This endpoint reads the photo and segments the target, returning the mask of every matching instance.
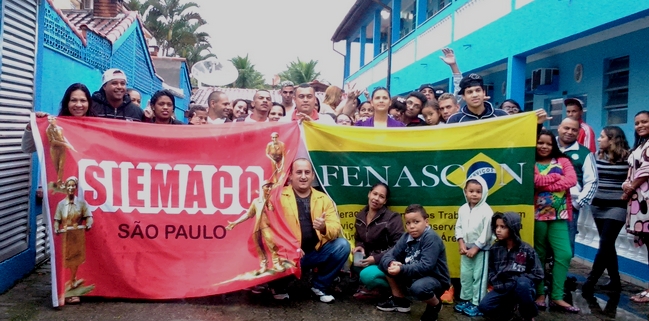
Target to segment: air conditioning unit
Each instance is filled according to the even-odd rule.
[[[540,69],[533,70],[531,80],[530,86],[532,91],[536,91],[537,89],[541,89],[545,91],[552,89],[558,89],[559,69],[553,68],[538,68]]]
[[[93,9],[94,0],[83,0],[83,8],[81,9]]]

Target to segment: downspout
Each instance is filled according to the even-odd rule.
[[[345,61],[346,55],[342,53],[335,49],[335,43],[336,42],[332,41],[332,47],[333,51],[337,53],[342,56]],[[343,80],[341,84],[343,84],[344,86],[345,81],[345,77],[343,74]]]

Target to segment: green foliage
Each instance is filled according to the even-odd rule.
[[[233,83],[228,86],[234,88],[264,89],[266,88],[263,74],[255,69],[255,65],[250,62],[248,55],[244,57],[237,56],[229,60],[237,69],[239,73],[237,80]]]
[[[156,40],[161,49],[164,56],[180,56],[188,59],[188,64],[192,64],[200,60],[195,60],[198,58],[206,58],[214,55],[208,51],[211,47],[208,41],[210,36],[207,33],[199,31],[200,27],[207,23],[196,10],[200,6],[194,2],[187,2],[183,3],[179,0],[147,0],[143,3],[138,0],[129,0],[127,6],[132,10],[136,10],[143,16],[144,24]]]
[[[320,72],[317,72],[316,69],[318,61],[311,60],[307,62],[304,62],[297,58],[297,62],[294,61],[287,65],[287,69],[279,74],[281,81],[289,80],[296,84],[307,83],[312,81],[316,79],[320,76]]]

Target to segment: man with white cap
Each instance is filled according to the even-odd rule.
[[[102,86],[99,91],[95,92],[92,96],[92,105],[91,110],[94,115],[98,117],[120,119],[130,121],[142,121],[144,114],[142,109],[132,102],[130,97],[126,91],[126,86],[127,78],[123,71],[113,68],[105,71],[102,77]]]

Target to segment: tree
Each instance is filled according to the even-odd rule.
[[[251,63],[247,55],[244,57],[238,56],[233,58],[229,60],[237,69],[239,73],[237,80],[228,87],[239,88],[261,89],[265,88],[265,83],[263,75],[255,69],[255,65]]]
[[[146,3],[142,3],[138,0],[129,0],[126,4],[127,8],[132,11],[137,11],[143,18],[146,12],[149,7]]]
[[[316,79],[320,76],[320,72],[316,72],[316,68],[318,61],[311,60],[308,62],[304,62],[297,58],[297,62],[294,61],[287,65],[287,69],[279,74],[280,80],[284,81],[288,80],[296,84],[308,83]]]
[[[192,2],[188,2],[181,4],[179,0],[147,0],[142,6],[148,8],[140,11],[146,12],[145,25],[151,32],[153,36],[157,39],[164,56],[168,56],[171,52],[176,53],[184,47],[207,41],[208,35],[203,32],[196,32],[198,28],[207,23],[198,13],[193,11],[194,8],[199,8],[198,4]]]
[[[205,32],[199,32],[198,29],[203,25],[198,23],[194,23],[185,26],[178,24],[177,29],[173,31],[173,36],[171,42],[173,45],[174,53],[179,55],[179,56],[187,58],[182,52],[188,52],[200,46],[204,50],[212,48],[208,41],[209,35]]]
[[[187,60],[187,64],[190,71],[193,65],[198,62],[211,57],[216,57],[216,55],[208,51],[211,46],[207,43],[200,43],[193,46],[187,46],[182,48],[178,51],[178,55],[185,58]],[[207,54],[203,53],[207,52]]]

